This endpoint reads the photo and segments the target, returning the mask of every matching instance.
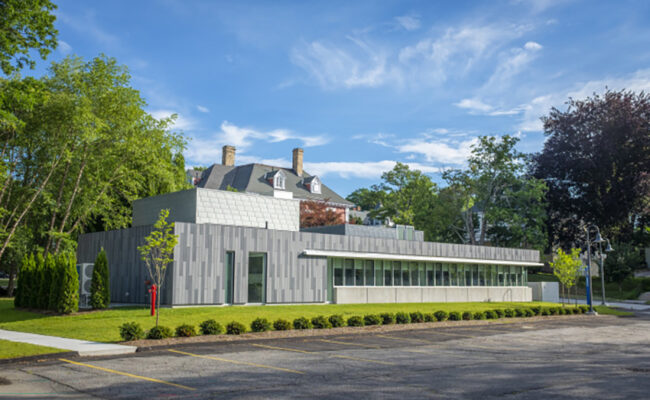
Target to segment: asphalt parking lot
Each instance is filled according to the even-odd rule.
[[[66,358],[23,364],[0,365],[0,376],[12,383],[0,386],[0,398],[99,398],[112,399],[149,398],[242,398],[246,399],[263,398],[414,398],[603,399],[646,399],[650,397],[650,313],[638,313],[635,317],[622,318],[603,316],[589,318],[547,319],[541,321],[511,320],[483,326],[457,326],[366,334],[260,340],[224,343],[205,343],[179,346],[137,353],[129,356],[94,358]]]

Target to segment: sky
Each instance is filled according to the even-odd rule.
[[[580,99],[609,89],[650,90],[650,1],[511,0],[482,2],[464,1],[240,1],[54,0],[58,6],[56,26],[59,31],[59,47],[46,62],[40,62],[36,72],[43,71],[49,63],[73,54],[88,59],[105,53],[130,69],[132,84],[147,102],[147,111],[158,118],[178,114],[174,128],[187,137],[186,166],[205,166],[221,162],[222,145],[236,146],[236,165],[254,162],[290,167],[292,148],[303,147],[305,171],[320,176],[324,183],[342,195],[379,182],[382,173],[399,161],[424,172],[440,183],[440,170],[463,167],[478,136],[507,134],[519,136],[518,150],[528,153],[541,151],[545,139],[540,118],[553,107],[565,109],[569,97]]]

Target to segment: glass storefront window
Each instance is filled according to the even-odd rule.
[[[425,286],[427,285],[426,280],[426,266],[424,262],[420,262],[418,263],[418,267],[420,274],[419,285],[421,286]]]
[[[337,286],[342,286],[343,284],[343,260],[339,258],[335,258],[334,260],[333,258],[334,274],[334,285]]]
[[[374,261],[372,260],[364,260],[365,268],[365,286],[373,286],[375,285],[374,280]]]
[[[430,286],[434,286],[435,283],[434,278],[435,275],[434,274],[433,264],[427,262],[426,267],[427,285]]]
[[[409,268],[408,263],[403,261],[402,266],[402,286],[408,286],[410,285]]]
[[[384,284],[387,286],[393,286],[392,277],[393,274],[392,269],[392,262],[390,261],[385,261],[383,262],[384,266]]]
[[[382,269],[383,261],[381,260],[376,260],[374,261],[375,271],[375,285],[378,286],[383,286],[383,281],[384,279]]]
[[[393,273],[394,271],[393,278],[393,285],[396,286],[400,286],[402,285],[401,274],[401,262],[397,261],[393,261]]]
[[[410,268],[411,286],[419,286],[419,278],[418,265],[415,261],[410,263]]]
[[[358,259],[354,259],[354,266],[355,286],[362,286],[364,285],[363,272],[363,260]]]
[[[350,259],[345,259],[344,263],[345,267],[345,285],[348,286],[354,286],[354,260]]]

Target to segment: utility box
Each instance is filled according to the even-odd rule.
[[[559,291],[559,282],[529,282],[528,285],[532,290],[532,301],[556,302],[560,302]]]
[[[79,309],[87,309],[91,308],[90,301],[90,291],[93,271],[94,267],[94,263],[84,263],[76,265],[79,278]]]

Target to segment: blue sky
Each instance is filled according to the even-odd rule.
[[[56,1],[60,44],[51,61],[73,53],[89,59],[103,52],[129,67],[133,86],[142,92],[151,113],[160,117],[175,113],[179,116],[175,127],[190,139],[185,153],[187,165],[208,165],[221,160],[221,147],[226,143],[237,146],[236,164],[261,162],[290,167],[292,149],[299,146],[305,149],[305,169],[342,194],[379,182],[381,173],[400,161],[430,174],[438,181],[440,169],[461,167],[478,135],[519,134],[521,152],[536,152],[542,149],[544,139],[539,118],[553,106],[562,107],[569,96],[580,98],[606,89],[650,90],[650,2],[642,1],[429,1],[225,2],[190,0],[182,1]]]

